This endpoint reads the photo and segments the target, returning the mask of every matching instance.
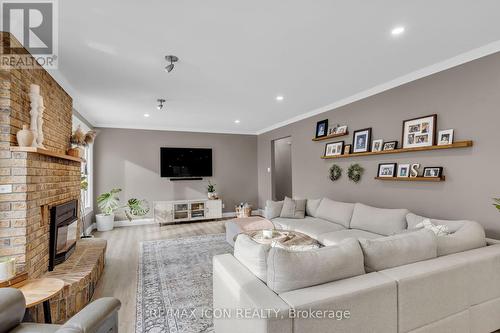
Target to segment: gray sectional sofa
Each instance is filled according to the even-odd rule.
[[[277,216],[280,203],[269,202],[265,212],[276,228],[302,232],[318,240],[325,247],[303,252],[291,252],[250,242],[248,236],[238,235],[235,246],[235,255],[230,254],[215,256],[213,262],[214,308],[228,313],[214,319],[215,331],[219,333],[232,332],[274,332],[279,333],[348,332],[481,333],[492,332],[500,328],[500,243],[486,239],[484,230],[479,223],[471,221],[449,221],[428,219],[411,213],[405,209],[380,209],[359,203],[353,204],[324,199],[308,201],[305,218],[285,218]],[[435,226],[444,228],[445,234],[436,233]]]

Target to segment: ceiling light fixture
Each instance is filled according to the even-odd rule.
[[[151,116],[147,113],[145,113],[144,116],[145,117],[147,118]]]
[[[403,26],[396,26],[398,27],[393,28],[391,32],[392,35],[395,36],[400,35],[405,32],[405,27]]]
[[[283,101],[284,100],[284,96],[280,95],[278,95],[277,97],[276,95],[276,100],[279,101]]]
[[[239,124],[240,122],[240,120],[235,120],[234,122],[235,124]]]
[[[157,109],[160,110],[163,108],[164,104],[166,101],[165,99],[159,98],[161,99],[157,99],[158,105],[157,104]]]
[[[179,61],[179,58],[177,56],[173,55],[169,55],[165,56],[165,58],[170,64],[165,67],[165,71],[169,73],[170,72],[175,68],[174,63]]]

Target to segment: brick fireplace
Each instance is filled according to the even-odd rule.
[[[41,67],[28,69],[1,67],[0,63],[0,257],[16,257],[18,273],[27,272],[30,279],[41,277],[54,277],[62,279],[65,283],[64,290],[51,300],[52,319],[60,324],[80,310],[90,301],[96,284],[103,272],[106,240],[79,240],[81,225],[79,213],[80,189],[81,161],[66,154],[72,130],[72,99],[56,81]],[[40,93],[44,98],[45,107],[43,132],[46,150],[20,148],[17,143],[16,134],[24,125],[30,123],[30,102],[29,95],[30,84],[40,85]],[[53,271],[49,272],[51,220],[60,224],[53,226],[53,231],[59,231],[61,237],[56,239],[54,260],[61,263],[63,254],[67,261],[55,267]],[[10,54],[16,52],[11,47],[20,43],[8,33],[0,32],[0,54]],[[35,307],[29,310],[35,320],[44,320],[39,308]],[[70,210],[72,215],[70,219],[57,219],[58,214],[67,214]],[[68,208],[68,204],[73,206],[65,212],[59,211],[62,206]],[[20,53],[28,54],[26,50],[21,49]],[[65,245],[61,244],[65,235]],[[67,237],[70,231],[72,236]]]

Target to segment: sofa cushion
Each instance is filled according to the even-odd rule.
[[[361,230],[353,229],[344,229],[346,230],[341,230],[322,234],[316,239],[325,246],[329,246],[336,245],[346,239],[351,238],[357,239],[361,238],[370,239],[376,239],[385,236]]]
[[[359,275],[364,274],[363,255],[358,241],[353,239],[349,239],[335,246],[327,247],[300,252],[294,252],[276,248],[271,248],[267,262],[267,283],[268,287],[277,293],[280,293],[316,285]]]
[[[317,210],[322,200],[323,199],[307,199],[306,206],[306,215],[308,216],[317,217]]]
[[[261,244],[254,241],[248,235],[244,234],[239,234],[235,242],[234,249],[234,257],[236,258],[256,276],[261,280],[265,282],[267,277],[267,259],[269,251],[271,246],[267,244]]]
[[[266,202],[265,213],[265,217],[269,219],[272,219],[280,216],[283,207],[284,201],[277,201],[267,200]]]
[[[340,230],[346,230],[343,226],[317,218],[309,217],[307,216],[303,219],[294,219],[278,218],[271,220],[277,229],[288,230],[296,231],[301,232],[317,240],[322,234]]]
[[[282,209],[280,215],[280,217],[285,218],[289,218],[302,219],[305,217],[306,199],[294,199],[296,200],[286,197],[285,197]]]
[[[390,268],[408,264],[437,257],[437,238],[433,231],[425,229],[417,231],[411,232],[375,239],[359,239],[360,244],[364,254],[365,268],[369,271],[378,271]]]
[[[355,229],[359,229],[387,236],[393,234],[398,233],[406,229],[406,215],[410,212],[406,209],[385,209],[368,206],[360,203],[356,203],[354,209],[351,221],[350,228]]]
[[[321,218],[328,221],[343,225],[344,227],[349,228],[354,207],[354,204],[335,201],[327,198],[324,198],[319,205],[316,213],[317,217]]]
[[[446,255],[478,248],[486,246],[486,238],[484,229],[478,222],[463,220],[458,221],[430,219],[430,220],[434,225],[443,225],[448,227],[449,235],[439,236],[437,240],[438,242],[438,256]],[[408,224],[408,229],[412,229],[428,218],[409,213],[406,217]]]

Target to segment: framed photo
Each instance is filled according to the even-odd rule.
[[[378,140],[373,140],[372,144],[372,148],[371,151],[373,152],[377,152],[382,151],[383,144],[383,140],[381,139],[376,139]]]
[[[397,149],[397,147],[398,141],[390,141],[385,143],[384,142],[383,149],[384,151],[389,150],[393,150]]]
[[[370,151],[371,135],[372,129],[370,128],[365,128],[367,129],[363,129],[355,131],[353,137],[353,150],[352,148],[353,153],[357,153],[366,152]]]
[[[421,117],[403,121],[402,148],[410,148],[431,146],[435,145],[436,141],[436,137],[437,115],[428,115],[430,116]]]
[[[398,170],[397,177],[400,177],[405,178],[410,176],[410,164],[399,164],[398,166]]]
[[[351,153],[351,149],[352,145],[350,144],[348,144],[344,146],[344,150],[343,154],[346,155],[347,155]]]
[[[338,141],[340,142],[335,142],[326,144],[325,149],[325,156],[333,156],[342,155],[344,148],[344,141]]]
[[[438,145],[449,145],[453,143],[453,138],[454,130],[452,129],[446,129],[448,130],[443,130],[439,131],[438,138]]]
[[[385,178],[395,177],[396,175],[397,163],[385,163],[383,164],[379,164],[378,171],[378,177],[387,177]]]
[[[329,127],[328,130],[328,136],[335,134],[336,128],[332,127]]]
[[[328,119],[327,119],[317,122],[316,129],[316,138],[324,137],[327,136],[328,126]]]
[[[443,168],[444,167],[425,167],[423,171],[423,177],[430,178],[438,178],[442,176]]]
[[[347,132],[348,127],[345,125],[343,126],[339,126],[336,128],[334,133],[337,134],[346,134]]]

